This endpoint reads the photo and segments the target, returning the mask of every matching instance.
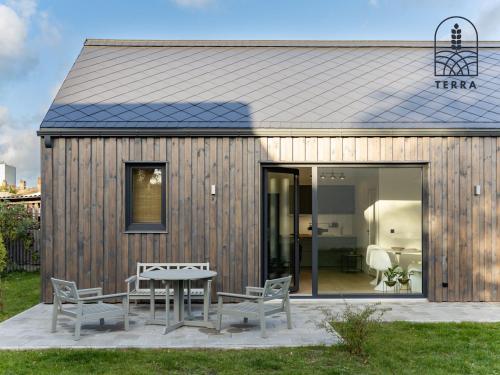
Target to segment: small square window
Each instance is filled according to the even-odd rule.
[[[142,232],[161,231],[166,231],[166,163],[126,163],[126,231]]]

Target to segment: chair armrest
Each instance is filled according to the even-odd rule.
[[[223,292],[219,292],[216,294],[220,297],[228,297],[241,299],[254,300],[258,300],[263,298],[259,296],[246,295],[242,294],[228,293]]]
[[[127,293],[115,293],[117,294],[112,294],[96,296],[93,297],[79,298],[78,301],[87,302],[96,302],[109,299],[121,298],[125,298],[127,297]]]
[[[264,288],[258,287],[246,287],[246,294],[248,295],[257,294],[261,297],[264,291]]]
[[[133,275],[131,276],[126,279],[125,278],[125,282],[130,284],[131,283],[136,281],[137,279],[137,275]]]
[[[131,293],[131,291],[136,289],[137,287],[136,283],[138,278],[137,275],[133,275],[129,277],[125,280],[125,281],[127,285],[127,295]]]
[[[91,295],[95,294],[98,295],[102,295],[102,288],[100,287],[96,288],[80,289],[77,290],[79,296],[87,295]]]

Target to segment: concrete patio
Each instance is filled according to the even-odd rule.
[[[245,325],[241,319],[224,316],[221,334],[212,329],[193,327],[182,327],[166,335],[163,334],[163,326],[144,324],[149,317],[149,304],[131,305],[130,330],[124,332],[122,320],[107,319],[103,328],[99,327],[98,321],[83,324],[80,341],[74,341],[72,337],[74,330],[74,320],[63,316],[59,316],[57,333],[50,333],[50,326],[52,305],[40,304],[0,324],[0,349],[81,348],[243,348],[319,345],[330,345],[336,343],[338,339],[316,326],[323,316],[321,311],[314,307],[306,313],[303,305],[292,305],[292,330],[287,330],[285,313],[267,317],[267,338],[261,339],[258,321],[251,320]],[[201,305],[193,304],[193,315],[200,315]],[[163,313],[163,305],[157,305],[157,318]],[[209,318],[215,322],[215,315],[211,314]]]
[[[73,328],[73,320],[60,316],[57,333],[50,333],[51,305],[40,304],[0,324],[0,349],[84,348],[256,348],[290,346],[329,345],[338,343],[338,339],[317,326],[324,318],[324,309],[337,313],[344,309],[344,301],[338,300],[327,301],[323,300],[292,300],[292,312],[293,330],[286,329],[286,314],[278,314],[267,319],[268,338],[261,339],[257,321],[250,320],[246,325],[240,320],[224,317],[221,334],[212,329],[189,327],[184,327],[163,336],[163,327],[144,324],[148,317],[149,305],[132,306],[130,330],[125,332],[121,321],[108,320],[102,329],[97,322],[83,325],[81,341],[72,340]],[[464,321],[487,322],[500,322],[500,303],[430,303],[424,300],[390,300],[381,302],[379,308],[386,310],[382,319],[389,321],[400,320],[418,322],[459,322]],[[355,305],[362,305],[376,301],[353,300],[348,302]],[[194,314],[199,313],[201,305],[194,305]],[[161,304],[158,308],[158,313],[162,313]]]

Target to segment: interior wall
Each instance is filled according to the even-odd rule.
[[[414,168],[381,168],[379,171],[379,197],[376,204],[377,225],[378,233],[377,241],[380,246],[389,248],[394,246],[408,248],[413,248],[422,249],[422,206],[421,202],[422,196],[422,186],[421,173],[420,169]]]
[[[372,189],[378,190],[378,178],[379,168],[367,168],[356,177],[356,210],[354,218],[355,224],[355,230],[357,237],[357,244],[360,251],[364,254],[366,247],[370,244],[369,237],[369,224],[366,212],[370,205],[369,196],[369,190]]]

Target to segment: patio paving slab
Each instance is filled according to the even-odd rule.
[[[335,314],[341,312],[345,306],[345,301],[337,300],[292,300],[292,330],[287,330],[285,314],[278,314],[267,318],[267,330],[268,338],[262,339],[257,321],[250,320],[248,324],[243,324],[242,320],[224,316],[221,334],[212,329],[192,327],[183,327],[163,336],[163,326],[145,325],[149,312],[149,305],[132,305],[130,320],[130,331],[123,331],[123,321],[108,319],[102,329],[97,322],[90,322],[82,326],[81,340],[75,341],[71,338],[74,330],[73,320],[66,317],[59,317],[57,333],[50,333],[51,305],[39,304],[0,324],[0,349],[88,348],[213,348],[228,349],[320,345],[330,345],[338,343],[339,339],[317,326],[324,318],[325,309]],[[393,300],[381,302],[378,307],[385,310],[383,319],[387,321],[402,320],[416,322],[460,322],[464,321],[483,322],[500,322],[500,303],[430,303],[424,300]],[[348,300],[350,304],[361,306],[375,301],[357,300]],[[201,305],[193,305],[194,315],[199,314]],[[163,312],[162,305],[158,305],[157,315]],[[211,315],[211,319],[215,320],[215,315]]]

